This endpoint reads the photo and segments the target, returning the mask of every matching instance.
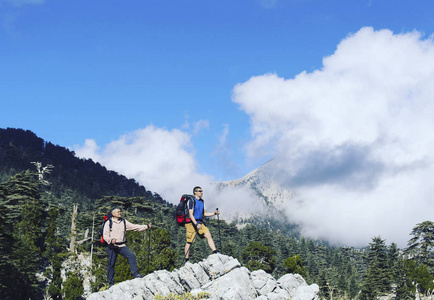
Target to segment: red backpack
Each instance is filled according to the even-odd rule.
[[[175,212],[175,217],[176,221],[179,226],[185,226],[186,223],[190,223],[192,221],[189,217],[188,201],[191,200],[193,201],[193,205],[195,205],[196,200],[194,196],[193,195],[183,194],[178,205]]]

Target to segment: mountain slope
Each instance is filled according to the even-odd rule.
[[[230,185],[235,186],[248,186],[263,200],[265,205],[269,207],[279,209],[283,208],[284,203],[292,198],[294,192],[285,188],[280,184],[275,171],[276,168],[275,161],[271,160],[260,167],[247,174],[247,175],[239,179],[231,181],[223,182],[221,186],[226,186]]]
[[[129,179],[113,171],[108,170],[103,166],[88,159],[81,159],[76,157],[74,152],[60,146],[45,141],[29,130],[11,128],[3,129],[0,128],[0,182],[20,172],[27,170],[37,171],[32,162],[41,162],[42,166],[53,165],[54,167],[51,174],[46,177],[51,182],[50,192],[58,196],[67,189],[73,190],[90,199],[96,199],[106,196],[112,196],[133,197],[137,196],[150,198],[154,197],[158,200],[164,202],[158,195],[154,195],[143,186],[139,185],[134,179]]]
[[[262,201],[264,205],[253,213],[247,213],[239,214],[234,218],[240,228],[247,224],[252,224],[266,227],[272,230],[277,230],[289,236],[300,236],[300,227],[286,217],[285,210],[289,204],[291,205],[294,192],[288,189],[283,186],[276,170],[276,162],[272,160],[239,179],[220,183],[220,188],[223,189],[230,186],[237,187],[246,187],[251,189]]]

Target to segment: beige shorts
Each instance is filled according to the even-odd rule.
[[[196,231],[192,223],[187,223],[186,225],[185,223],[186,233],[187,243],[192,243],[194,238],[196,234]],[[203,238],[206,233],[209,233],[209,230],[203,223],[198,231],[199,235],[199,237]]]

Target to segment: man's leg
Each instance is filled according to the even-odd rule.
[[[135,277],[139,274],[137,265],[136,258],[135,254],[126,246],[119,248],[119,254],[125,257],[128,261],[130,266],[130,270],[133,276],[134,277]]]
[[[216,250],[216,248],[210,232],[209,232],[204,235],[207,240],[209,246],[214,253]]]
[[[185,259],[187,262],[189,258],[189,254],[191,250],[192,244],[194,240],[195,234],[196,236],[196,231],[194,227],[191,223],[188,223],[185,225],[186,229],[186,239],[187,241],[185,247]]]
[[[108,255],[107,270],[107,279],[109,283],[110,287],[112,285],[114,285],[114,271],[117,254],[114,250],[108,247],[106,249]]]
[[[188,241],[185,246],[185,259],[188,260],[189,258],[190,247],[192,246],[192,243],[188,243]]]
[[[212,238],[211,233],[210,233],[208,228],[204,225],[203,224],[199,230],[198,229],[198,234],[202,235],[201,236],[206,238],[209,246],[214,253],[216,253],[216,247]]]

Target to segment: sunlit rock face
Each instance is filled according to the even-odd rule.
[[[133,300],[146,299],[152,299],[157,295],[166,296],[172,293],[179,294],[187,293],[198,294],[204,292],[211,294],[210,299],[225,299],[229,300],[240,299],[250,300],[255,299],[262,300],[273,299],[318,300],[319,287],[315,284],[308,285],[299,274],[287,274],[276,280],[269,274],[262,270],[250,272],[247,268],[241,266],[238,260],[232,257],[220,254],[213,254],[203,261],[194,264],[188,263],[182,267],[171,272],[164,270],[156,271],[142,278],[126,281],[118,284],[105,291],[92,294],[86,299],[90,300],[114,299],[129,299]]]

